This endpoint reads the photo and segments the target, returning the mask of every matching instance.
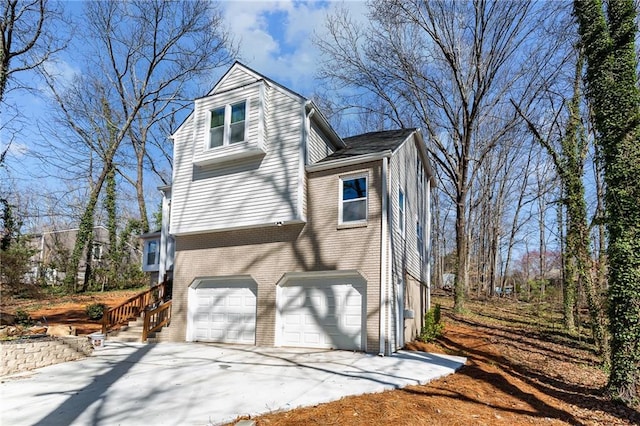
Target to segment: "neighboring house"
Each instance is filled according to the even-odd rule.
[[[174,134],[174,172],[170,196],[171,208],[169,232],[175,240],[172,322],[163,332],[162,340],[236,343],[254,345],[344,349],[390,354],[419,334],[429,299],[430,190],[434,182],[421,132],[415,129],[375,132],[343,139],[338,136],[313,102],[236,62],[206,97],[195,100],[194,110]]]
[[[166,186],[159,188],[163,196],[161,229],[154,232],[146,233],[140,236],[143,245],[142,264],[142,270],[149,274],[151,285],[159,284],[167,280],[171,280],[172,276],[175,246],[174,238],[169,233],[169,220],[170,210],[171,188]]]
[[[42,278],[49,284],[54,284],[64,280],[66,267],[74,248],[78,229],[68,229],[50,231],[29,235],[27,244],[37,252],[30,258],[31,266],[31,279]],[[94,226],[93,231],[93,243],[90,250],[91,256],[92,265],[100,265],[105,258],[109,246],[108,231],[104,226]],[[88,259],[86,253],[80,259],[78,274],[78,280],[83,281]]]

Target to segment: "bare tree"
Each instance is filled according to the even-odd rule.
[[[26,1],[14,0],[5,0],[0,23],[1,36],[0,61],[0,103],[4,100],[7,89],[10,88],[10,81],[15,80],[16,75],[23,72],[33,70],[45,63],[52,55],[64,47],[65,41],[58,32],[54,31],[50,23],[57,21],[61,18],[60,12],[51,7],[47,0],[30,0]]]
[[[78,42],[85,44],[87,51],[87,66],[71,85],[60,85],[52,74],[43,72],[56,101],[59,121],[70,131],[60,143],[67,148],[77,148],[78,156],[62,172],[74,175],[83,174],[89,179],[91,188],[80,222],[80,229],[71,258],[71,267],[66,279],[68,286],[75,285],[78,263],[86,246],[94,220],[96,207],[107,176],[113,168],[134,185],[141,221],[148,222],[143,190],[144,165],[149,161],[147,145],[150,132],[164,120],[169,120],[176,107],[193,97],[189,92],[195,79],[230,61],[232,57],[231,43],[221,20],[221,13],[215,4],[207,1],[178,2],[141,0],[125,2],[113,1],[85,3],[85,28]],[[128,177],[131,168],[135,177]]]
[[[425,127],[428,138],[427,147],[444,178],[443,187],[454,203],[457,265],[455,291],[455,310],[463,310],[468,281],[468,216],[470,189],[478,170],[490,151],[506,140],[510,132],[520,122],[512,108],[505,104],[507,95],[516,96],[523,102],[534,94],[531,73],[546,61],[545,54],[533,36],[540,24],[542,9],[533,7],[531,2],[477,0],[469,2],[400,0],[372,2],[370,13],[371,24],[368,28],[354,25],[346,12],[340,11],[329,18],[327,25],[329,36],[318,43],[325,56],[321,76],[341,87],[349,87],[343,102],[351,107],[376,105],[365,100],[374,97],[384,101],[387,125]]]
[[[533,121],[529,118],[515,105],[519,113],[527,123],[530,130],[542,146],[547,150],[560,177],[563,193],[561,201],[566,210],[567,219],[565,264],[564,319],[566,328],[574,332],[574,320],[573,313],[577,300],[576,290],[584,288],[591,316],[591,325],[595,342],[605,361],[608,362],[609,350],[604,318],[604,311],[598,296],[592,273],[593,263],[591,252],[591,243],[583,179],[585,162],[589,147],[588,139],[583,124],[581,106],[583,98],[581,88],[583,68],[583,61],[581,57],[576,61],[573,82],[573,92],[570,100],[563,99],[555,104],[560,107],[552,115],[547,135],[543,135]],[[560,116],[566,111],[566,116],[563,120]],[[554,103],[550,101],[548,105],[552,107]]]

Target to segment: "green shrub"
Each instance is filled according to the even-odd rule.
[[[107,307],[105,304],[99,303],[94,303],[96,304],[91,304],[86,306],[86,312],[89,318],[93,320],[97,320],[101,319]]]
[[[441,305],[436,303],[435,307],[426,312],[425,317],[424,325],[420,335],[419,340],[426,342],[431,342],[441,336],[445,325],[441,321]]]
[[[15,324],[26,326],[28,326],[32,323],[29,313],[23,310],[20,309],[16,311],[15,316]]]

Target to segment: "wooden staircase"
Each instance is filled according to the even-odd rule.
[[[164,327],[169,325],[171,317],[171,289],[169,283],[166,281],[129,299],[120,305],[109,310],[104,314],[102,332],[110,340],[129,342],[157,342],[157,334]],[[120,326],[119,330],[110,331],[116,326]]]
[[[127,325],[123,325],[120,329],[109,333],[109,340],[124,342],[142,342],[142,339],[144,327],[144,314],[133,320],[128,322]],[[158,340],[155,336],[162,331],[160,329],[159,331],[148,333],[146,341],[149,343],[154,343]]]

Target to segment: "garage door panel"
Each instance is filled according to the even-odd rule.
[[[366,283],[362,280],[354,286],[351,282],[334,278],[327,279],[304,279],[288,281],[281,288],[278,297],[278,303],[281,326],[279,344],[286,346],[295,346],[357,350],[363,350],[364,316],[363,312],[365,287]]]
[[[256,287],[255,282],[246,280],[239,282],[225,283],[218,279],[211,282],[201,283],[200,287],[195,289],[195,299],[196,311],[193,317],[194,340],[210,342],[232,343],[255,344],[256,306]]]

